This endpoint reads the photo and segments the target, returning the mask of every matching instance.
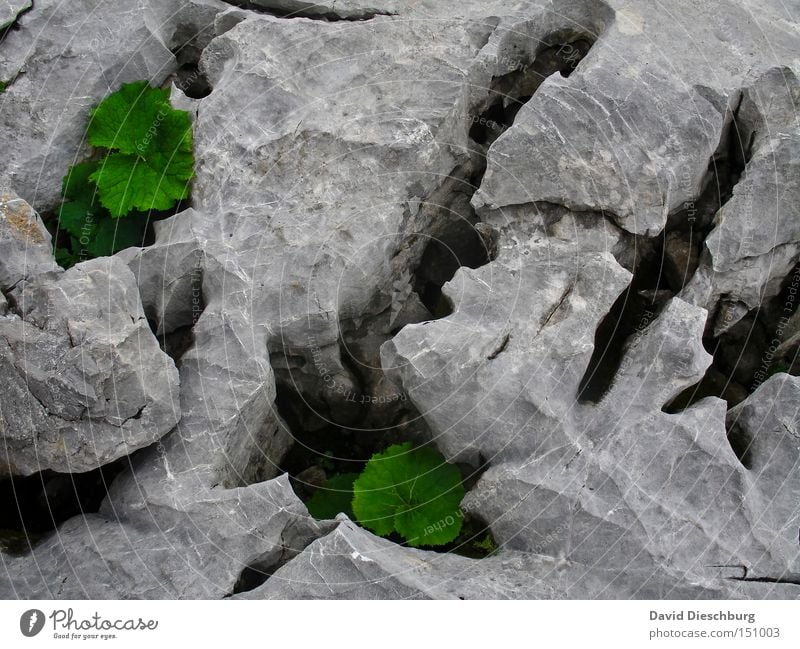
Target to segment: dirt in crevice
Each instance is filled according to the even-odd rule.
[[[172,80],[177,88],[190,98],[199,99],[206,97],[212,92],[212,88],[205,74],[201,69],[199,64],[204,48],[215,36],[213,22],[197,30],[191,30],[190,35],[184,36],[184,41],[172,50],[179,66],[177,72],[173,75]],[[189,26],[177,29],[188,30]]]
[[[241,572],[233,588],[231,595],[234,595],[254,590],[264,584],[270,578],[277,568],[270,565],[263,565],[255,563],[244,567]]]
[[[341,398],[347,402],[347,421],[337,420],[336,413],[342,411],[337,409],[323,415],[308,398],[286,383],[277,383],[276,407],[289,430],[294,443],[279,465],[280,470],[289,473],[293,488],[301,499],[306,499],[332,475],[344,473],[359,473],[373,454],[383,451],[390,445],[411,440],[419,444],[428,431],[419,430],[425,423],[416,413],[411,402],[398,395],[397,407],[381,409],[382,420],[375,421],[378,404],[372,404],[372,396],[352,391]],[[362,425],[368,419],[374,423],[367,428]]]
[[[227,597],[251,591],[261,586],[280,568],[287,563],[298,554],[303,548],[291,549],[283,545],[281,551],[278,557],[274,557],[274,553],[269,553],[265,558],[253,561],[244,566],[241,571],[238,578],[233,587],[231,592]]]
[[[163,352],[172,358],[177,368],[181,369],[182,359],[185,353],[193,346],[195,339],[193,331],[193,326],[187,325],[178,328],[168,333],[156,335],[159,345]]]

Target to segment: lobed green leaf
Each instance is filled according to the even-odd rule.
[[[358,522],[382,537],[397,532],[413,546],[433,546],[447,543],[458,537],[463,517],[459,505],[464,496],[460,472],[454,465],[448,464],[440,453],[430,448],[414,449],[410,443],[390,446],[386,451],[374,455],[354,484],[353,510]]]

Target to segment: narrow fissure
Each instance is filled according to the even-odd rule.
[[[481,184],[486,164],[485,157],[481,155],[474,171],[461,178],[457,175],[452,177],[450,194],[444,204],[438,204],[435,197],[420,208],[430,213],[429,222],[437,224],[427,235],[428,239],[413,275],[412,282],[413,291],[430,314],[429,319],[443,318],[452,313],[452,305],[442,291],[444,284],[451,280],[460,267],[478,268],[492,261],[496,255],[492,239],[493,233],[487,225],[480,222],[471,205],[471,199]]]
[[[25,554],[41,539],[71,517],[97,512],[113,480],[129,462],[128,458],[121,459],[89,472],[72,474],[59,473],[48,470],[27,477],[13,476],[0,479],[0,551],[12,554]]]
[[[358,322],[340,322],[341,340],[334,360],[321,361],[321,351],[289,357],[281,349],[273,357],[277,389],[276,408],[296,440],[281,463],[299,497],[306,502],[334,476],[360,474],[371,456],[393,444],[410,441],[417,447],[430,443],[432,436],[423,419],[401,391],[387,381],[380,364],[380,346],[408,324],[446,317],[453,308],[441,289],[461,267],[477,268],[496,259],[497,235],[488,224],[481,223],[470,202],[480,185],[486,169],[486,151],[489,140],[473,123],[469,133],[473,145],[469,163],[453,171],[448,179],[419,205],[418,222],[425,224],[423,231],[410,234],[399,250],[412,251],[402,263],[413,268],[407,290],[396,289],[389,306],[381,313]],[[587,52],[592,41],[576,37],[566,40],[555,38],[542,48],[530,68],[494,80],[491,100],[485,109],[510,126],[519,107],[531,97],[543,79],[557,71],[567,77]],[[461,534],[452,543],[432,549],[482,558],[497,549],[487,523],[468,514],[462,522]],[[471,488],[485,467],[459,466],[465,490]],[[268,577],[263,570],[247,569],[242,573],[243,588]],[[501,354],[510,340],[503,339],[494,356]],[[389,539],[402,544],[404,539],[389,535]]]
[[[294,491],[306,502],[334,476],[358,475],[372,456],[393,444],[410,441],[417,447],[430,443],[432,436],[423,419],[401,391],[387,381],[380,364],[380,346],[408,324],[446,317],[453,309],[441,289],[461,267],[479,268],[496,258],[497,235],[488,224],[481,223],[470,202],[481,183],[486,169],[486,149],[491,140],[473,124],[469,134],[473,145],[469,163],[454,170],[446,181],[419,205],[418,222],[426,224],[423,231],[410,233],[398,250],[411,251],[400,265],[413,268],[406,289],[397,289],[385,311],[355,322],[340,322],[341,339],[337,350],[273,350],[270,357],[276,380],[276,409],[295,442],[279,463],[279,469],[288,473]],[[503,123],[510,126],[519,107],[531,97],[545,77],[557,71],[567,77],[587,53],[594,39],[560,34],[545,43],[529,69],[517,71],[494,80],[485,115],[502,117]],[[491,554],[496,548],[488,524],[469,514],[463,521],[462,532],[453,543],[433,549],[479,557]],[[249,566],[244,569],[236,593],[258,586],[272,574],[261,567]],[[460,466],[464,488],[471,488],[485,467]],[[495,353],[500,354],[510,340],[504,339]],[[647,283],[643,281],[635,284],[636,291]],[[390,539],[402,544],[401,537]]]
[[[665,265],[666,278],[671,289],[677,293],[685,287],[694,275],[697,269],[705,240],[715,226],[715,215],[726,205],[733,195],[734,189],[744,173],[750,158],[754,133],[738,119],[742,98],[740,94],[736,107],[731,114],[730,121],[721,135],[719,145],[710,160],[701,192],[694,200],[688,201],[668,217],[662,247]]]
[[[579,403],[599,403],[611,387],[621,365],[628,341],[642,332],[656,320],[667,302],[673,295],[666,282],[662,257],[657,249],[642,257],[629,286],[617,299],[596,330],[593,355],[579,385],[578,399]]]
[[[169,356],[175,362],[176,368],[181,369],[183,355],[192,347],[195,339],[193,331],[193,325],[185,325],[167,333],[156,335],[161,350]],[[150,328],[153,329],[152,323]]]
[[[715,226],[714,217],[730,199],[750,160],[753,134],[738,118],[741,95],[709,164],[701,194],[671,214],[661,235],[649,241],[653,252],[646,256],[644,274],[636,273],[631,288],[619,298],[597,330],[595,352],[582,384],[580,401],[597,402],[605,394],[618,369],[626,340],[657,317],[660,308],[653,309],[684,289],[697,270],[705,240]],[[775,299],[773,307],[755,310],[718,339],[705,337],[702,344],[715,359],[702,381],[683,392],[663,409],[669,413],[679,412],[703,398],[713,396],[724,398],[731,407],[740,402],[757,387],[754,377],[768,344],[766,330],[775,328],[770,315],[787,297],[783,295]]]
[[[800,586],[800,574],[791,574],[787,576],[777,577],[731,577],[730,579],[734,581],[763,583],[784,584]]]
[[[345,14],[338,13],[334,11],[322,11],[314,8],[320,6],[313,3],[296,2],[297,9],[291,10],[274,6],[267,0],[224,0],[229,4],[254,12],[279,18],[290,19],[303,18],[328,22],[346,21],[359,22],[370,20],[378,16],[391,16],[398,15],[390,12],[372,11],[355,11]],[[281,3],[284,7],[287,3]]]
[[[477,115],[473,120],[469,135],[475,143],[488,147],[513,124],[519,111],[534,95],[544,80],[553,74],[560,73],[564,78],[569,77],[588,53],[597,38],[593,35],[562,30],[551,35],[540,44],[539,50],[530,64],[520,61],[516,69],[492,79],[488,96],[481,107],[476,111]]]
[[[232,595],[240,594],[246,592],[252,591],[265,583],[272,575],[277,568],[269,566],[263,566],[256,564],[252,564],[244,567],[232,590]]]
[[[726,400],[729,408],[742,402],[773,374],[785,372],[796,376],[800,375],[800,324],[797,320],[797,289],[800,284],[800,263],[786,278],[779,294],[764,305],[753,310],[727,331],[716,338],[712,334],[703,339],[704,348],[713,356],[713,363],[701,381],[683,392],[664,408],[664,412],[673,413],[680,412],[704,398],[712,396]],[[729,431],[729,440],[743,462],[747,467],[746,449],[749,442],[740,438],[736,431]]]

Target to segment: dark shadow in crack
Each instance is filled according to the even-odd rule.
[[[701,381],[687,389],[663,408],[664,412],[671,413],[681,412],[702,399],[711,396],[726,400],[730,408],[742,402],[773,374],[783,372],[800,376],[800,340],[795,336],[785,339],[789,324],[797,309],[797,303],[792,294],[796,289],[793,284],[800,273],[800,263],[785,278],[781,292],[761,307],[754,309],[726,332],[717,337],[708,336],[703,339],[705,350],[713,356],[712,364]],[[734,433],[729,432],[733,448],[746,467],[745,451],[747,444]]]
[[[658,254],[651,253],[642,257],[630,285],[617,299],[596,330],[593,354],[579,386],[578,399],[579,403],[599,403],[611,387],[621,365],[628,341],[634,336],[641,333],[657,319],[666,303],[672,295],[665,283],[662,260]]]
[[[172,50],[179,65],[178,71],[174,74],[173,81],[176,87],[184,93],[188,98],[201,99],[211,94],[212,88],[205,74],[200,68],[200,60],[203,50],[203,44],[211,40],[213,36],[213,23],[190,35],[185,36],[185,41]]]
[[[446,183],[419,208],[427,214],[425,221],[436,225],[423,235],[428,241],[413,273],[412,287],[434,320],[452,314],[453,306],[441,290],[462,266],[475,269],[485,265],[494,260],[496,256],[495,234],[487,224],[481,223],[471,204],[472,197],[479,187],[486,169],[485,155],[479,154],[479,160],[472,166],[454,170]]]
[[[677,293],[687,285],[696,271],[705,240],[714,228],[716,215],[729,201],[750,160],[754,132],[738,119],[741,100],[740,95],[725,127],[722,132],[718,146],[710,160],[700,193],[697,197],[685,203],[668,217],[664,235],[659,239],[665,262],[665,271],[669,287]]]
[[[358,22],[371,20],[378,16],[393,16],[397,14],[388,11],[368,10],[337,11],[334,4],[329,10],[322,5],[310,2],[304,2],[297,0],[282,0],[278,1],[262,0],[223,0],[227,3],[250,11],[279,18],[290,19],[303,18],[327,22],[349,21]]]
[[[128,458],[121,459],[89,472],[72,474],[59,473],[47,470],[27,477],[13,476],[0,480],[0,549],[10,554],[23,554],[29,552],[34,545],[48,533],[56,529],[61,523],[74,516],[96,513],[105,497],[112,482],[127,464]]]
[[[534,95],[545,79],[555,73],[559,73],[564,77],[569,77],[589,51],[596,40],[595,35],[567,30],[561,30],[550,35],[540,43],[540,48],[531,62],[519,65],[514,71],[493,78],[489,91],[489,96],[478,110],[479,114],[473,121],[469,135],[474,142],[487,147],[513,124],[520,110]]]

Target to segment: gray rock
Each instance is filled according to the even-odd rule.
[[[154,497],[145,511],[126,511],[110,504],[101,512],[71,519],[38,545],[34,554],[39,564],[28,558],[3,558],[3,570],[8,578],[0,581],[0,592],[6,598],[22,596],[51,599],[143,599],[220,598],[232,594],[244,569],[265,570],[291,558],[315,537],[329,530],[309,519],[302,504],[292,492],[287,480],[283,478],[241,489],[203,489],[187,480],[182,489],[165,491],[158,498]]]
[[[139,29],[86,72],[87,99],[68,121],[73,136],[86,107],[105,93],[134,40],[149,37],[143,56],[148,78],[164,80],[177,64],[168,49],[178,49],[181,65],[195,65],[213,91],[205,98],[177,97],[194,116],[197,173],[189,209],[158,225],[153,247],[124,251],[114,263],[132,270],[145,313],[161,335],[187,335],[190,346],[180,357],[180,420],[172,432],[136,453],[97,514],[66,522],[27,556],[8,561],[0,595],[35,597],[222,597],[253,587],[251,597],[794,597],[793,584],[742,581],[743,576],[788,581],[797,571],[797,548],[789,540],[797,493],[775,490],[782,479],[794,485],[792,436],[765,438],[758,471],[743,467],[727,439],[725,404],[712,397],[674,416],[661,408],[702,379],[711,361],[701,342],[708,311],[718,312],[720,294],[675,297],[641,318],[595,402],[579,396],[598,343],[598,328],[656,242],[649,237],[676,223],[708,184],[709,162],[721,155],[733,114],[751,115],[741,90],[764,71],[795,61],[798,40],[778,0],[759,3],[757,21],[745,0],[676,4],[686,26],[643,0],[528,2],[325,3],[315,9],[296,1],[229,9],[211,0],[191,0],[179,4],[158,2],[114,20]],[[338,423],[379,428],[384,441],[413,428],[416,441],[432,441],[451,459],[489,466],[463,505],[487,523],[503,548],[483,561],[398,547],[344,521],[319,523],[309,520],[281,468],[293,437],[274,406],[279,389],[305,400],[314,412],[300,423],[304,433]],[[459,269],[434,306],[418,291],[429,240],[462,242],[476,231],[495,260],[483,267]],[[510,122],[516,99],[537,90],[513,121],[479,143],[469,138],[476,120],[498,99]],[[754,432],[762,419],[778,432],[763,403],[777,397],[772,379],[744,404],[742,430]],[[598,40],[568,77],[541,75],[557,63],[560,47]],[[8,90],[30,98],[48,69],[34,57]],[[697,277],[715,255],[740,265],[725,239],[712,240]],[[32,113],[24,103],[1,104],[16,138],[31,129],[6,106]],[[405,391],[419,412],[372,402]],[[66,67],[58,36],[38,51]],[[38,181],[17,153],[9,164],[33,187]],[[60,285],[58,276],[21,282],[24,291]],[[55,160],[47,169],[51,198],[65,165]],[[320,19],[287,19],[270,15],[299,10]],[[15,38],[30,40],[35,10]],[[430,317],[449,301],[454,313],[433,322]],[[371,407],[355,407],[345,395],[360,393]],[[754,152],[775,150],[778,143],[756,140]],[[747,311],[747,292],[738,292],[732,306]],[[45,2],[40,20],[62,14]],[[41,128],[33,145],[14,150],[41,152]],[[770,448],[784,455],[772,466]],[[369,14],[399,11],[401,18]],[[31,310],[47,308],[38,296]]]
[[[71,165],[87,156],[88,148],[84,141],[89,108],[126,82],[144,79],[160,85],[176,68],[175,58],[167,48],[158,29],[151,27],[155,15],[147,3],[134,3],[126,11],[120,11],[118,3],[110,1],[79,0],[66,4],[57,0],[37,0],[34,7],[19,21],[19,28],[9,32],[0,46],[0,79],[9,84],[0,97],[0,137],[5,145],[0,165],[0,184],[14,187],[20,196],[42,211],[53,209],[58,203],[61,191],[61,180]]]
[[[47,272],[57,273],[61,271],[53,258],[51,237],[37,213],[29,204],[12,192],[4,191],[0,194],[0,290],[10,291],[25,279]]]
[[[698,193],[710,158],[720,138],[709,137],[709,133],[721,133],[726,113],[697,92],[673,89],[670,81],[653,77],[646,81],[615,76],[599,53],[583,71],[581,83],[554,75],[545,80],[533,100],[523,107],[513,127],[497,140],[488,154],[489,168],[475,202],[477,208],[497,209],[509,205],[543,201],[560,204],[575,210],[608,212],[621,227],[635,234],[655,235],[663,228],[669,215]],[[689,173],[690,181],[684,188],[676,182],[682,173]],[[598,130],[577,128],[576,120],[594,125]],[[530,150],[538,151],[534,159],[523,153]],[[654,93],[660,101],[647,101]]]
[[[191,327],[197,322],[205,307],[202,291],[205,234],[197,228],[210,220],[205,217],[201,218],[191,209],[168,219],[154,223],[157,244],[145,249],[131,248],[116,255],[127,263],[136,277],[144,309],[148,319],[155,323],[158,335],[172,332],[181,327]]]
[[[750,310],[764,304],[778,294],[785,279],[800,259],[800,227],[788,213],[800,200],[800,131],[795,108],[800,98],[800,86],[794,73],[786,68],[774,68],[758,78],[744,90],[737,120],[740,136],[745,147],[746,164],[743,176],[734,189],[732,199],[720,209],[715,218],[716,226],[705,242],[705,250],[697,273],[681,295],[684,299],[707,307],[717,319],[712,321],[714,336],[727,332]]]
[[[664,568],[700,577],[708,565],[745,565],[754,575],[778,579],[797,572],[799,555],[786,529],[754,530],[751,522],[764,507],[759,491],[768,488],[745,471],[725,436],[725,403],[716,399],[705,400],[679,415],[666,415],[660,409],[702,378],[711,361],[701,343],[707,312],[675,298],[657,315],[644,320],[626,345],[618,370],[598,404],[579,400],[579,387],[593,349],[593,332],[629,276],[608,254],[593,253],[591,247],[613,249],[613,243],[596,232],[587,241],[576,235],[571,242],[536,235],[536,213],[519,208],[503,214],[510,222],[501,233],[498,261],[477,271],[461,270],[446,289],[454,304],[454,315],[429,324],[408,326],[382,348],[384,366],[405,389],[429,424],[437,444],[451,460],[488,461],[490,467],[464,501],[464,507],[487,521],[502,547],[618,570]],[[790,507],[791,493],[776,496],[775,509]],[[515,276],[506,268],[519,263]]]
[[[28,280],[13,291],[15,312],[0,319],[2,382],[2,437],[5,450],[0,465],[0,473],[26,475],[47,469],[68,473],[89,471],[155,442],[174,427],[179,419],[178,376],[173,361],[160,350],[145,318],[133,275],[121,261],[112,258],[87,261],[61,274],[46,273]]]
[[[795,557],[793,572],[799,573],[797,533],[799,518],[796,505],[800,496],[800,417],[797,398],[800,391],[800,379],[784,374],[777,374],[766,381],[745,401],[728,412],[727,421],[729,435],[751,477],[751,483],[757,487],[747,492],[748,508],[758,515],[753,518],[754,534],[759,537],[772,553]]]
[[[20,14],[21,14],[32,6],[31,0],[2,0],[0,3],[0,29],[5,28],[15,22]]]
[[[479,561],[451,554],[440,554],[402,547],[373,535],[343,518],[334,532],[313,543],[297,557],[275,572],[263,586],[235,597],[243,599],[556,599],[576,598],[597,599],[632,599],[784,598],[794,594],[791,586],[727,580],[713,577],[676,580],[675,576],[657,570],[632,570],[621,572],[596,564],[586,565],[542,555],[508,551]]]

